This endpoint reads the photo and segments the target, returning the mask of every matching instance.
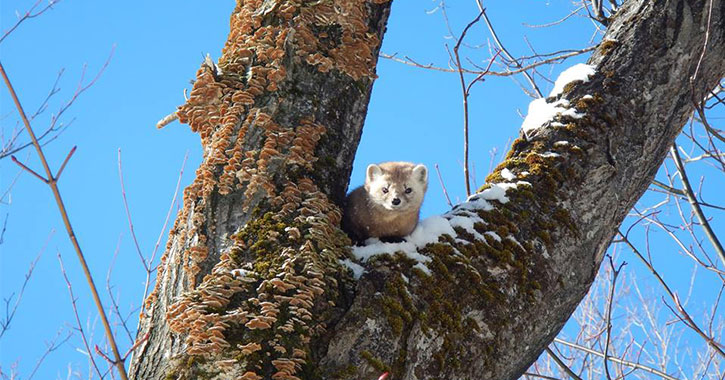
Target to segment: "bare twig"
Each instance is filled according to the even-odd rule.
[[[457,40],[456,44],[453,49],[456,67],[458,68],[459,77],[463,94],[464,136],[464,161],[463,166],[465,187],[467,196],[471,195],[470,181],[469,176],[468,151],[469,147],[468,140],[469,133],[468,100],[468,90],[471,88],[466,83],[460,59],[459,49],[469,29],[477,23],[485,13],[485,10],[481,10],[475,19],[468,23]]]
[[[663,183],[657,180],[653,180],[652,184],[662,189],[666,192],[671,194],[680,196],[685,199],[687,199],[684,191],[673,187]],[[720,206],[711,204],[707,202],[705,202],[701,201],[697,201],[698,204],[707,207],[725,211],[725,207]]]
[[[628,367],[634,368],[645,371],[658,376],[664,379],[671,380],[678,380],[678,379],[654,368],[643,365],[642,364],[626,360],[612,356],[608,356],[606,360],[624,365]],[[558,338],[554,338],[554,342],[565,345],[578,350],[583,351],[589,354],[604,358],[606,356],[602,353],[587,347]]]
[[[101,372],[96,363],[90,348],[90,345],[87,338],[80,319],[76,303],[77,300],[74,294],[71,282],[70,281],[65,270],[62,258],[60,252],[58,252],[57,256],[60,266],[61,272],[65,281],[70,297],[72,306],[74,313],[76,321],[76,329],[79,333],[81,337],[83,343],[89,356],[89,360],[98,375],[100,379],[103,379]]]
[[[187,151],[184,156],[177,180],[176,186],[163,225],[153,249],[151,256],[148,261],[149,265],[153,265],[159,247],[165,231],[168,225],[173,209],[174,204],[177,202],[177,198],[189,152]],[[145,302],[150,284],[151,273],[155,269],[150,267],[146,274],[146,278],[145,283],[143,297],[141,301],[141,312],[145,312]]]
[[[680,175],[681,182],[682,182],[685,194],[706,235],[710,241],[724,265],[725,263],[725,251],[717,236],[713,231],[709,223],[696,199],[688,179],[685,169],[678,152],[676,144],[673,144],[670,151],[676,167]]]
[[[441,186],[448,205],[450,206],[448,207],[453,207],[452,203],[450,199],[446,188],[442,179],[442,177],[437,162],[434,166]]]
[[[9,328],[12,321],[16,313],[22,299],[25,290],[32,276],[34,270],[55,231],[51,230],[44,244],[33,261],[31,262],[27,271],[24,277],[24,280],[14,304],[10,309],[10,304],[12,297],[4,300],[6,308],[5,312],[5,316],[0,322],[0,340]]]
[[[482,0],[476,0],[479,10],[482,14],[491,35],[498,47],[505,55],[509,59],[514,62],[514,64],[518,69],[522,69],[521,65],[513,57],[504,46],[498,37],[493,27],[491,22],[485,13],[482,3]],[[533,89],[539,97],[544,97],[533,79],[527,71],[521,71],[526,78],[529,82]]]
[[[609,350],[611,338],[611,331],[612,327],[611,320],[612,307],[613,305],[616,282],[618,276],[621,270],[626,264],[626,262],[621,263],[619,267],[615,268],[613,260],[611,256],[608,256],[610,268],[612,272],[612,277],[609,296],[607,304],[606,325],[606,337],[604,351],[604,366],[606,375],[608,380],[611,380],[608,364]]]
[[[664,280],[651,264],[629,240],[627,236],[623,234],[619,231],[622,240],[643,263],[656,278],[670,298],[675,304],[677,308],[677,312],[675,313],[685,325],[689,327],[704,339],[712,349],[724,358],[725,358],[725,353],[718,343],[711,337],[706,334],[692,319],[680,302],[678,297],[670,288]]]
[[[595,50],[597,45],[577,50],[576,50],[533,63],[513,70],[501,71],[490,70],[487,75],[493,76],[506,77],[521,73],[524,73],[536,67],[560,61]],[[450,73],[457,73],[458,71],[462,71],[468,74],[479,74],[485,70],[472,70],[464,68],[460,70],[456,68],[447,68],[436,66],[432,64],[422,64],[417,62],[410,57],[398,58],[396,54],[391,54],[379,53],[380,57],[411,66],[419,68]]]
[[[121,326],[125,331],[129,341],[134,342],[133,335],[130,331],[126,323],[126,321],[121,314],[119,306],[115,296],[113,294],[113,288],[111,284],[111,278],[112,272],[120,249],[122,239],[120,235],[118,241],[113,254],[112,262],[109,266],[106,278],[106,287],[111,303],[112,307],[112,311],[116,316],[120,322]]]
[[[61,0],[49,0],[49,3],[43,8],[34,13],[35,8],[37,8],[44,0],[37,0],[31,8],[23,14],[23,16],[18,19],[15,24],[5,31],[0,39],[1,44],[5,39],[8,36],[15,30],[25,21],[32,18],[39,16],[59,2]]]
[[[150,270],[148,265],[139,245],[135,232],[129,207],[126,195],[125,187],[123,177],[121,153],[121,149],[119,147],[118,152],[118,157],[117,161],[118,165],[119,181],[120,179],[121,192],[130,232],[138,255],[144,268],[147,272]]]
[[[571,17],[575,15],[580,11],[585,8],[583,5],[576,8],[576,9],[572,11],[564,17],[556,21],[544,24],[535,25],[524,23],[522,24],[525,26],[533,28],[544,28],[560,24],[562,23]]]
[[[61,339],[62,334],[62,330],[59,330],[54,338],[50,342],[46,342],[46,349],[39,359],[37,360],[35,365],[33,369],[29,375],[28,374],[27,380],[31,380],[47,357],[54,351],[55,351],[68,341],[72,336],[72,332],[70,331]]]
[[[45,181],[51,189],[54,195],[59,210],[69,237],[73,245],[91,291],[98,311],[105,329],[107,339],[112,349],[116,360],[115,364],[123,380],[127,380],[128,377],[122,360],[109,322],[92,277],[91,273],[73,229],[60,193],[57,180],[53,175],[47,160],[40,144],[33,130],[2,63],[0,63],[0,73],[2,76],[29,135],[33,143],[46,174]],[[91,86],[109,63],[107,60],[103,67],[97,76],[93,79],[91,83],[85,86],[79,85],[74,96],[68,104],[72,103],[83,91]]]
[[[571,379],[576,380],[583,380],[579,376],[570,369],[549,347],[546,347],[545,350],[547,353],[557,364]]]

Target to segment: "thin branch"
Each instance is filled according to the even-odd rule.
[[[173,209],[174,204],[177,202],[177,198],[189,152],[187,151],[184,156],[177,180],[176,186],[166,215],[165,220],[156,242],[150,258],[148,261],[149,265],[153,265],[153,263],[165,231],[168,225]],[[148,268],[151,269],[147,271],[143,297],[141,301],[141,313],[145,312],[145,302],[150,284],[150,279],[153,268]],[[139,318],[139,324],[141,322]]]
[[[129,341],[134,342],[133,336],[128,327],[125,320],[121,314],[119,305],[114,296],[112,289],[111,280],[112,272],[120,249],[122,239],[120,235],[118,241],[113,254],[111,263],[109,266],[106,278],[106,287],[112,306],[112,311],[116,316],[120,322],[122,327],[126,333]]]
[[[149,266],[146,261],[142,252],[136,236],[128,203],[126,195],[125,187],[123,177],[121,153],[121,149],[119,147],[117,158],[118,170],[120,183],[123,202],[131,235],[134,242],[137,253],[146,271],[149,271]]]
[[[35,258],[30,264],[28,269],[24,277],[24,280],[14,304],[12,308],[8,307],[12,298],[12,294],[8,299],[4,300],[6,305],[5,316],[0,322],[0,340],[9,328],[12,321],[16,313],[22,299],[25,290],[32,276],[34,270],[38,262],[45,251],[48,244],[55,232],[55,230],[51,230],[47,237],[45,242]]]
[[[16,23],[3,33],[3,35],[0,39],[0,43],[1,43],[25,21],[32,18],[36,17],[42,14],[49,9],[52,9],[53,5],[57,4],[61,0],[50,0],[48,5],[38,11],[34,13],[33,12],[35,9],[43,0],[37,0],[31,8],[27,11],[25,13]]]
[[[518,69],[522,69],[521,65],[515,60],[502,43],[498,37],[493,27],[491,22],[485,13],[482,3],[482,0],[476,0],[480,12],[481,12],[493,39],[496,43],[498,47],[509,59],[513,61],[515,65]],[[531,76],[524,69],[522,72],[531,85],[533,89],[539,97],[543,97],[542,93]]]
[[[547,353],[556,363],[571,379],[576,380],[583,380],[579,376],[570,369],[549,347],[546,347],[545,349]]]
[[[0,73],[2,76],[29,135],[36,149],[37,153],[46,173],[47,182],[53,193],[59,210],[69,237],[73,245],[91,291],[98,311],[105,329],[106,336],[115,356],[116,362],[115,364],[123,380],[127,380],[128,377],[113,334],[112,330],[96,287],[93,280],[91,273],[73,229],[59,190],[56,178],[54,178],[48,162],[40,144],[32,128],[23,108],[7,74],[1,62],[0,65]],[[86,86],[79,85],[74,96],[65,108],[77,98],[77,96],[91,86],[98,78],[103,69],[108,65],[109,61],[106,61],[103,68],[92,82]]]
[[[66,165],[76,150],[78,146],[74,146],[69,152],[55,176],[56,180],[58,180],[64,169]]]
[[[571,17],[579,13],[579,11],[580,11],[585,8],[583,5],[577,8],[573,11],[568,14],[564,17],[556,21],[544,24],[535,25],[531,24],[523,23],[523,25],[528,27],[535,28],[544,28],[560,24],[562,23]]]
[[[448,205],[452,208],[453,206],[448,194],[447,190],[442,179],[442,177],[437,162],[434,166],[441,186]]]
[[[75,317],[76,321],[76,330],[78,330],[93,368],[94,368],[100,379],[103,379],[103,376],[95,361],[90,349],[90,345],[83,329],[79,315],[76,303],[77,299],[74,295],[72,285],[69,279],[65,270],[62,258],[60,252],[58,252],[57,257],[60,265],[60,269],[64,279],[70,296],[71,302]]]
[[[500,71],[489,71],[487,75],[503,77],[506,77],[521,73],[526,73],[527,71],[540,66],[563,60],[595,50],[599,45],[595,45],[589,47],[563,54],[547,59],[530,64],[525,66],[521,65],[521,67],[514,70]],[[430,64],[422,64],[417,62],[409,56],[404,56],[404,59],[397,57],[397,54],[391,54],[379,53],[380,57],[411,66],[419,68],[451,73],[457,73],[459,70],[469,74],[480,74],[483,70],[477,70],[446,68],[441,67]]]
[[[608,256],[609,260],[609,264],[612,271],[612,277],[609,296],[607,304],[606,325],[606,337],[604,351],[604,366],[607,379],[611,380],[611,376],[609,371],[608,362],[609,355],[608,353],[610,345],[612,324],[611,323],[611,316],[616,283],[617,278],[621,270],[626,264],[626,262],[621,263],[619,267],[615,268],[612,257]]]
[[[658,376],[664,379],[671,380],[679,380],[678,378],[671,376],[666,373],[651,367],[646,366],[639,363],[633,362],[612,356],[608,356],[606,360],[624,365],[631,368],[634,368],[645,371]],[[603,358],[606,356],[602,353],[592,349],[575,343],[569,342],[559,338],[555,338],[554,342],[565,345],[572,348]]]
[[[709,222],[705,216],[696,199],[688,179],[685,169],[678,152],[676,144],[673,144],[670,151],[681,179],[686,196],[706,235],[710,241],[721,260],[725,265],[725,250],[711,227]]]
[[[705,340],[715,352],[725,358],[725,352],[720,348],[720,344],[716,342],[713,338],[707,335],[692,319],[681,304],[678,297],[670,288],[657,271],[655,270],[650,261],[645,258],[633,244],[629,241],[628,237],[622,234],[621,231],[617,231],[622,238],[622,240],[643,263],[655,277],[662,286],[668,295],[673,301],[677,307],[679,313],[675,313],[678,317],[682,321]]]
[[[464,137],[464,162],[463,166],[465,187],[467,196],[471,195],[470,181],[469,176],[468,151],[469,147],[468,140],[469,133],[468,100],[468,94],[467,87],[460,59],[459,48],[470,28],[476,24],[481,18],[485,14],[485,10],[482,9],[474,20],[468,23],[457,40],[457,42],[453,49],[456,65],[458,69],[459,77],[463,93]]]
[[[28,374],[27,380],[31,380],[47,357],[53,352],[55,351],[68,341],[72,336],[72,332],[68,330],[68,333],[62,340],[58,341],[61,336],[62,330],[59,330],[54,338],[50,342],[46,342],[46,349],[39,359],[37,361],[33,369],[29,375]]]
[[[49,180],[39,174],[18,160],[15,156],[11,156],[12,161],[31,174],[43,182],[47,184],[49,183]]]

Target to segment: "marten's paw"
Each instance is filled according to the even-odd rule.
[[[385,243],[399,243],[407,241],[404,238],[400,237],[380,237],[379,240]]]

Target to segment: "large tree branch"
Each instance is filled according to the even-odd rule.
[[[338,260],[350,242],[338,228],[341,216],[337,205],[343,199],[367,108],[379,47],[389,10],[388,1],[347,0],[306,2],[290,1],[239,1],[231,17],[230,34],[218,66],[209,61],[202,65],[187,103],[178,110],[179,119],[200,134],[205,156],[193,184],[184,190],[184,206],[173,228],[158,272],[156,288],[147,300],[148,312],[143,315],[139,336],[150,336],[136,351],[130,370],[134,379],[195,378],[206,373],[206,377],[255,379],[273,374],[282,379],[307,378],[317,371],[318,351],[330,337],[324,332],[344,311],[353,286]]]
[[[438,243],[415,247],[399,246],[401,253],[393,257],[378,257],[367,263],[352,307],[336,328],[324,364],[331,370],[356,365],[358,378],[371,378],[385,365],[400,379],[518,379],[559,331],[591,285],[605,251],[624,216],[645,191],[689,114],[694,100],[702,99],[725,73],[725,9],[723,2],[669,1],[629,1],[611,22],[604,40],[589,62],[595,70],[587,82],[577,81],[566,86],[543,107],[551,109],[558,101],[558,110],[540,127],[531,129],[528,136],[515,141],[505,161],[488,178],[489,183],[478,194],[428,226],[443,231]],[[421,267],[409,258],[425,254],[430,276],[415,269]],[[505,199],[500,193],[507,188]]]
[[[351,257],[347,239],[339,230],[339,209],[364,117],[378,49],[389,5],[340,0],[303,5],[281,1],[241,2],[234,11],[230,36],[218,69],[211,63],[202,67],[188,103],[179,109],[179,118],[201,134],[205,157],[194,182],[185,192],[185,206],[174,227],[139,336],[150,333],[130,368],[134,379],[190,378],[241,379],[371,379],[388,370],[394,379],[514,379],[524,372],[557,333],[590,286],[608,244],[625,215],[647,187],[691,109],[723,75],[725,12],[722,0],[710,2],[630,0],[611,21],[606,38],[590,61],[595,70],[587,82],[570,83],[544,107],[561,112],[516,141],[507,157],[473,198],[441,217],[430,218],[406,245],[363,247],[363,251],[398,249],[394,255],[378,255],[364,263],[366,271],[356,283],[339,261]],[[707,47],[703,30],[709,30]]]

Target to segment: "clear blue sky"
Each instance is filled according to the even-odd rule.
[[[177,122],[157,131],[154,123],[183,103],[183,95],[206,53],[217,59],[227,35],[233,1],[150,1],[116,2],[81,0],[64,0],[42,16],[28,21],[0,45],[0,57],[28,111],[36,109],[49,90],[59,70],[66,68],[60,84],[62,91],[53,97],[46,112],[33,121],[37,131],[47,126],[51,115],[71,96],[86,63],[86,78],[91,78],[114,50],[110,64],[98,83],[81,96],[61,121],[74,123],[45,149],[56,169],[71,147],[79,147],[59,182],[71,219],[107,305],[106,277],[119,241],[120,247],[110,280],[123,312],[129,313],[140,304],[145,275],[131,239],[121,195],[117,165],[117,150],[122,150],[125,185],[138,241],[145,255],[149,254],[160,232],[185,153],[189,154],[182,184],[189,184],[200,159],[199,138]],[[0,341],[0,365],[6,373],[15,362],[23,378],[29,374],[47,342],[61,329],[70,330],[76,324],[56,255],[61,254],[79,300],[80,317],[95,332],[93,341],[102,345],[102,331],[75,257],[48,187],[24,172],[0,206],[0,217],[9,219],[0,251],[0,292],[5,299],[18,291],[30,262],[45,247],[10,329]],[[364,132],[355,162],[351,186],[362,184],[364,167],[373,161],[404,160],[425,163],[432,171],[422,217],[443,212],[448,208],[432,167],[438,163],[452,200],[465,198],[462,177],[462,119],[460,86],[455,75],[420,69],[381,59]],[[541,53],[590,45],[593,28],[588,20],[576,16],[563,25],[542,29],[521,25],[550,23],[566,15],[571,9],[570,1],[486,1],[488,12],[504,42],[514,55],[531,55],[523,36]],[[529,99],[511,78],[491,78],[475,87],[471,97],[471,157],[480,185],[491,164],[490,151],[497,147],[500,153],[517,134]],[[447,66],[446,44],[452,44],[440,11],[433,12],[437,1],[396,0],[382,51],[414,57],[418,62]],[[34,378],[49,379],[64,376],[69,366],[85,375],[88,370],[80,340],[75,336],[47,359]],[[453,0],[449,5],[450,24],[457,34],[477,12],[473,1]],[[469,44],[480,48],[465,51],[479,65],[489,56],[488,35],[483,27],[471,30]],[[687,286],[689,274],[677,274],[677,265],[689,263],[669,247],[658,262],[674,274],[670,278],[677,286]],[[19,120],[4,86],[0,90],[0,124],[7,135]],[[27,10],[33,0],[3,2],[0,15],[3,31],[15,22],[15,12]],[[19,170],[8,158],[0,161],[0,193],[5,191]],[[34,152],[27,150],[17,156],[33,168],[40,168]],[[579,58],[541,72],[553,79],[564,67],[584,60]],[[130,342],[120,331],[118,335],[124,352]],[[548,93],[552,85],[539,77],[542,92]],[[132,313],[128,326],[135,328],[138,313]],[[622,254],[625,261],[634,262],[634,257]],[[641,270],[636,263],[627,269]]]

